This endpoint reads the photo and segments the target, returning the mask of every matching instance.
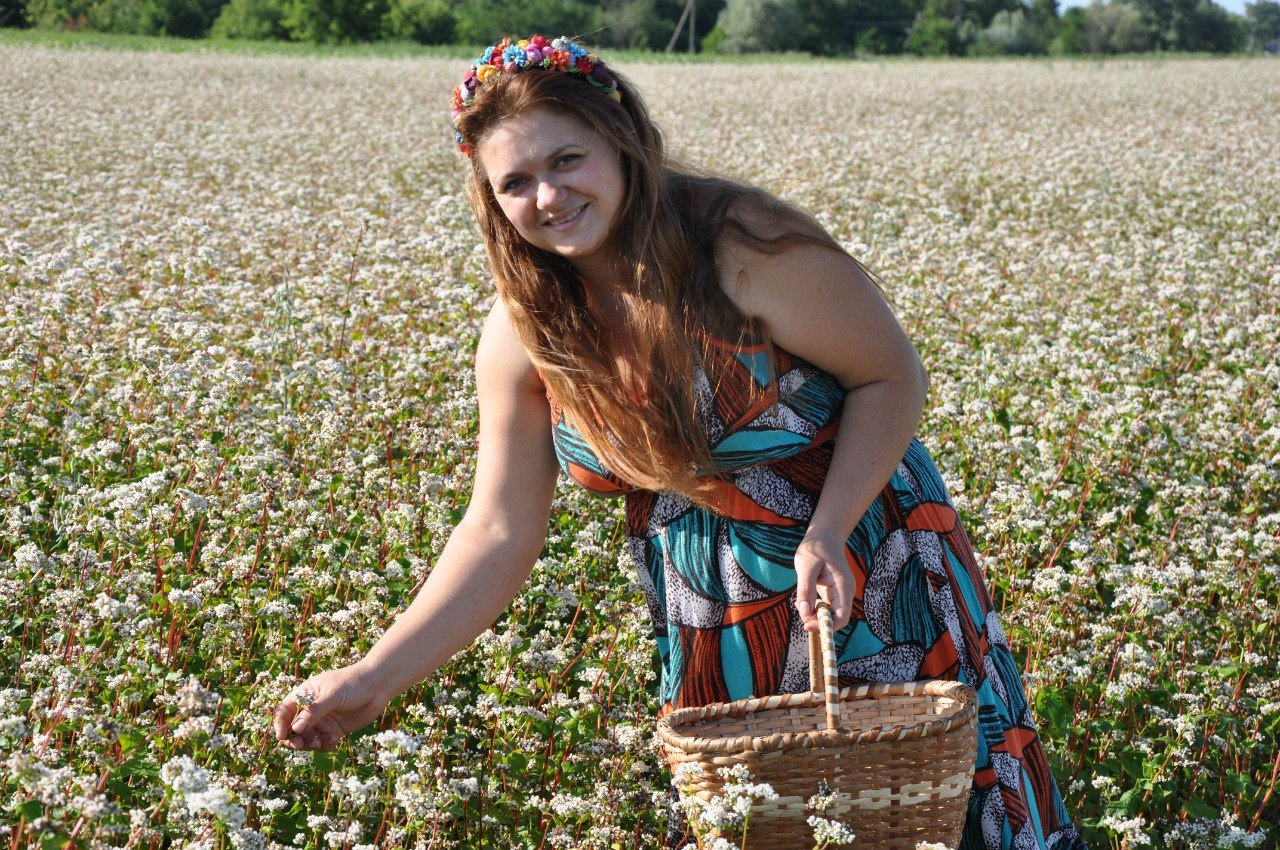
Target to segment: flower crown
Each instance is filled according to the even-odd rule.
[[[550,42],[543,35],[533,35],[526,39],[505,38],[488,47],[467,71],[463,81],[453,92],[450,106],[451,124],[460,152],[469,157],[472,151],[453,121],[473,100],[478,87],[501,73],[514,73],[527,70],[537,69],[578,75],[619,102],[622,96],[604,62],[565,35]]]

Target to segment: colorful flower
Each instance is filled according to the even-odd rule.
[[[450,114],[455,118],[472,102],[480,85],[489,83],[503,73],[512,73],[535,68],[583,75],[593,86],[600,89],[616,101],[621,103],[621,95],[605,64],[585,48],[563,36],[550,41],[544,36],[536,34],[525,38],[516,39],[506,37],[487,48],[467,71],[463,81],[453,92],[450,102]],[[455,137],[462,152],[469,156],[471,150],[455,127]]]
[[[511,45],[504,50],[502,56],[504,66],[513,64],[518,67],[522,67],[528,62],[528,58],[524,49],[517,45]]]

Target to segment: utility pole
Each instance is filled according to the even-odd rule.
[[[688,0],[667,46],[664,52],[668,53],[672,51],[684,25],[688,20],[688,51],[691,55],[696,50],[695,38],[696,0]]]

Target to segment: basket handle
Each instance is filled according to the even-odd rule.
[[[819,626],[819,632],[809,632],[810,670],[810,679],[811,691],[822,693],[824,697],[826,713],[826,725],[829,730],[839,729],[840,720],[838,676],[834,646],[833,624],[831,608],[827,601],[819,599],[815,605]]]

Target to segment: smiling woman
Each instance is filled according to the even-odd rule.
[[[981,731],[961,849],[1082,848],[1036,732],[1019,673],[973,552],[934,461],[914,436],[927,395],[925,370],[871,275],[809,215],[761,190],[672,162],[637,90],[572,40],[534,38],[495,44],[469,69],[453,100],[454,129],[470,167],[467,185],[500,297],[486,323],[476,360],[481,422],[476,482],[467,511],[415,601],[359,663],[313,676],[276,711],[276,734],[294,748],[325,749],[374,718],[393,696],[426,677],[494,621],[517,592],[543,547],[557,470],[595,493],[626,496],[627,547],[645,594],[660,655],[662,710],[808,690],[808,648],[819,594],[833,607],[841,684],[926,679],[962,680],[979,694]],[[672,846],[684,846],[679,818],[673,818]]]

